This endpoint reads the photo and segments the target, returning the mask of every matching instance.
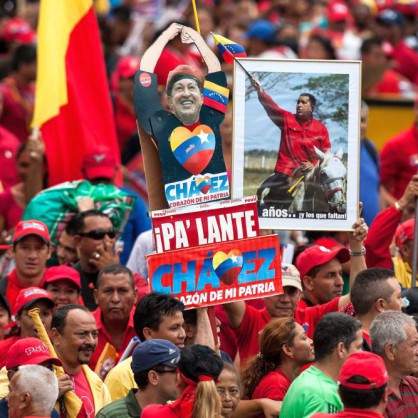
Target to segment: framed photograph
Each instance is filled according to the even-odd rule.
[[[361,101],[360,89],[361,61],[270,60],[244,58],[236,60],[234,71],[234,123],[232,192],[234,198],[257,195],[260,228],[267,229],[302,230],[350,230],[358,215],[359,183],[360,111]]]

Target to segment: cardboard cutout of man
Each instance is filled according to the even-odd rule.
[[[221,70],[219,60],[196,31],[188,27],[173,23],[154,43],[145,53],[141,61],[140,70],[136,73],[134,92],[135,106],[149,192],[151,210],[161,209],[170,206],[180,206],[229,197],[229,184],[222,152],[221,137],[219,127],[224,118],[229,95],[225,75]],[[195,44],[207,65],[208,73],[203,81],[200,76],[192,67],[185,65],[179,66],[169,73],[166,88],[171,112],[166,111],[160,102],[157,77],[153,72],[162,51],[166,44],[177,36],[181,36],[182,42]]]

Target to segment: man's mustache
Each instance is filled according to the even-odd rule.
[[[90,344],[84,344],[79,347],[78,351],[89,350],[89,349],[93,351],[95,350],[95,346],[94,346]]]

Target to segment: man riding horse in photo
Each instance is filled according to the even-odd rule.
[[[292,203],[302,180],[308,181],[308,177],[314,178],[311,174],[320,161],[330,154],[334,157],[341,159],[342,155],[339,151],[336,155],[330,153],[331,146],[327,127],[312,116],[317,102],[315,98],[311,93],[303,93],[299,96],[296,107],[296,114],[287,111],[278,106],[264,90],[256,79],[251,78],[251,83],[257,92],[258,98],[272,122],[281,130],[281,140],[274,174],[270,176],[262,183],[257,192],[259,203],[281,209],[306,210],[306,205],[293,206]],[[324,204],[326,203],[329,192],[324,189]],[[330,209],[321,209],[328,212]]]

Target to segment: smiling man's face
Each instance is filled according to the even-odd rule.
[[[186,125],[190,125],[198,122],[200,110],[203,102],[203,97],[196,80],[189,78],[185,78],[179,80],[174,83],[171,93],[171,97],[169,97],[169,104],[174,114]]]

